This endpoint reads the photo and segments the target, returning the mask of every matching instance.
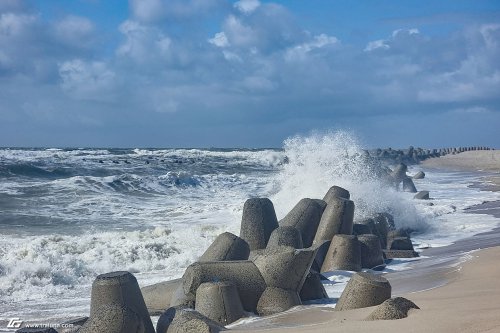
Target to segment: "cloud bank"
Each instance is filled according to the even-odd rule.
[[[277,3],[248,0],[233,2],[214,0],[129,0],[129,17],[114,29],[112,41],[104,39],[101,29],[92,18],[71,13],[52,19],[45,19],[38,10],[21,1],[9,0],[0,4],[0,138],[4,145],[100,146],[278,146],[286,136],[315,129],[346,127],[359,132],[371,144],[401,146],[409,144],[436,146],[462,142],[495,145],[494,129],[500,122],[500,23],[473,21],[447,34],[427,35],[418,27],[388,31],[383,39],[368,40],[361,46],[322,31],[309,31],[298,14]],[[467,129],[467,121],[474,123],[479,129]]]

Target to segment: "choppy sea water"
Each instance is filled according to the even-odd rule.
[[[412,199],[413,194],[397,192],[378,181],[372,166],[366,163],[356,139],[342,132],[329,135],[291,138],[285,142],[282,149],[15,149],[0,148],[0,320],[17,317],[27,320],[58,320],[88,314],[91,284],[97,274],[117,270],[128,270],[134,273],[141,286],[181,276],[187,266],[197,259],[219,233],[228,231],[238,234],[243,204],[248,197],[270,197],[280,219],[303,197],[321,198],[331,185],[339,185],[349,190],[356,205],[356,219],[376,212],[389,211],[394,215],[398,226],[411,227],[419,231],[413,238],[420,247],[448,245],[455,240],[494,228],[499,220],[486,215],[465,214],[464,209],[472,205],[500,199],[500,194],[469,188],[481,176],[474,173],[454,173],[426,170],[427,178],[415,181],[417,188],[431,191],[434,207]],[[410,169],[410,173],[421,169],[417,166]]]

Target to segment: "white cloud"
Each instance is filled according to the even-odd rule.
[[[146,21],[146,22],[155,20],[161,18],[164,12],[163,4],[161,0],[129,0],[130,7],[132,11],[134,17],[142,21]]]
[[[257,35],[254,29],[250,26],[243,24],[240,19],[239,19],[233,15],[229,15],[226,19],[224,23],[224,31],[226,38],[230,44],[241,47],[249,47],[254,46],[257,42]]]
[[[253,12],[261,5],[259,0],[241,0],[234,3],[234,7],[244,14],[249,14]]]
[[[119,30],[125,37],[125,41],[121,44],[117,50],[117,54],[121,56],[130,58],[139,63],[143,63],[154,59],[157,57],[167,57],[172,47],[172,39],[162,33],[159,29],[144,25],[138,22],[128,20],[120,25]]]
[[[224,32],[218,32],[220,33],[216,33],[213,38],[209,39],[208,42],[218,47],[224,48],[225,47],[229,46],[229,42]]]
[[[70,15],[55,24],[55,33],[58,38],[65,43],[78,47],[88,47],[91,40],[95,31],[95,27],[94,23],[90,20],[86,18],[77,16]]]
[[[19,35],[25,32],[31,26],[37,21],[37,17],[33,15],[18,14],[10,13],[5,13],[0,15],[0,38],[2,38]]]
[[[293,46],[287,50],[284,56],[286,60],[303,60],[307,53],[317,49],[321,49],[330,46],[336,45],[340,43],[340,42],[337,38],[333,36],[329,36],[325,34],[322,34],[315,36],[310,40],[298,45]]]
[[[364,51],[369,52],[378,49],[389,49],[390,47],[391,46],[387,45],[385,40],[376,40],[368,43],[364,50]]]
[[[265,77],[259,76],[251,76],[245,78],[242,83],[243,87],[251,91],[258,92],[269,92],[275,89],[276,88],[276,84],[274,83],[269,79]]]
[[[106,99],[105,94],[111,90],[115,83],[115,73],[109,69],[108,69],[106,64],[102,62],[86,62],[80,59],[74,59],[76,60],[67,61],[59,65],[59,74],[62,81],[61,84],[61,88],[66,92],[78,99],[97,100]]]
[[[420,33],[418,29],[414,28],[410,28],[412,29],[398,29],[393,31],[392,34],[392,38],[395,38],[399,36],[397,35],[415,35]]]

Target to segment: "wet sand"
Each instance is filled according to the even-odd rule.
[[[500,266],[497,261],[500,256],[500,247],[496,247],[473,253],[472,259],[461,265],[449,276],[450,282],[441,287],[421,292],[404,294],[402,295],[411,300],[419,306],[421,310],[410,310],[408,318],[396,320],[374,321],[366,321],[365,318],[373,311],[375,307],[346,311],[337,311],[327,308],[305,309],[287,312],[238,330],[234,332],[367,332],[420,332],[500,332]]]
[[[389,273],[384,275],[391,283],[393,296],[402,296],[411,300],[419,306],[421,310],[411,310],[408,318],[398,320],[378,321],[366,321],[365,318],[373,311],[375,307],[347,311],[337,311],[327,307],[300,306],[280,314],[264,318],[232,328],[236,332],[398,332],[500,332],[500,266],[497,261],[500,256],[500,227],[490,231],[458,241],[450,246],[426,249],[421,253],[422,259],[411,263],[411,269]],[[492,174],[500,171],[500,151],[480,151],[463,153],[429,160],[424,163],[425,167],[465,171],[487,171],[489,178],[485,178],[485,182],[477,185],[485,190],[500,191],[500,177]],[[489,214],[500,218],[500,202],[487,202],[467,209],[472,213]]]

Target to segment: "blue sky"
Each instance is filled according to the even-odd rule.
[[[318,0],[270,1],[248,0],[67,0],[0,0],[0,146],[231,147],[279,147],[284,139],[291,135],[339,129],[355,132],[367,146],[379,147],[486,145],[500,148],[500,1],[336,1]]]

